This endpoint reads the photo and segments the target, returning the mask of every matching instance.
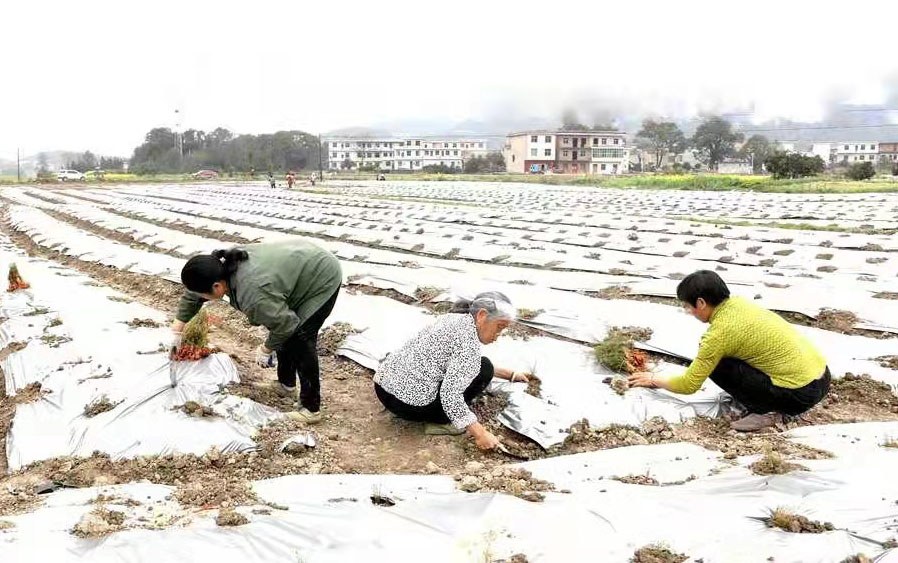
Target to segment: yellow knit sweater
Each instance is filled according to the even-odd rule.
[[[668,382],[669,389],[677,393],[690,394],[699,390],[721,359],[727,357],[741,360],[768,375],[775,386],[792,389],[800,388],[821,376],[826,368],[826,360],[818,350],[790,324],[778,315],[739,297],[731,297],[716,307],[710,319],[710,326],[702,337],[698,353],[686,372]]]

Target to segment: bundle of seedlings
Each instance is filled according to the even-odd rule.
[[[616,372],[624,374],[629,374],[646,371],[650,369],[649,357],[645,352],[634,347],[635,342],[642,342],[651,338],[652,332],[651,328],[631,327],[612,327],[603,341],[595,345],[594,349],[595,357],[599,363]],[[627,378],[621,374],[604,380],[621,396],[628,388]]]
[[[207,357],[217,351],[209,347],[208,342],[209,329],[210,321],[207,313],[201,309],[185,326],[183,332],[181,345],[178,349],[173,359],[175,361],[196,361]]]
[[[24,281],[15,263],[9,265],[8,278],[9,285],[7,291],[12,292],[22,289],[26,289],[30,288],[30,284]]]

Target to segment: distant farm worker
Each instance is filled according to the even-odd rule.
[[[531,375],[494,367],[490,360],[481,356],[481,345],[494,342],[503,330],[516,319],[516,312],[505,295],[496,291],[478,294],[472,301],[462,300],[454,304],[450,312],[442,316],[384,359],[374,377],[376,395],[384,406],[399,418],[425,423],[425,433],[432,435],[459,435],[466,431],[480,449],[489,450],[499,446],[499,440],[481,424],[469,406],[478,395],[482,394],[494,376],[511,381],[526,382]]]
[[[270,171],[269,171],[267,176],[270,184],[270,186],[272,189],[276,188],[276,182],[272,172]]]
[[[295,181],[295,176],[293,172],[294,171],[289,171],[286,176],[286,180],[288,188],[288,189],[292,189],[294,185]]]
[[[675,393],[690,394],[698,391],[708,377],[745,408],[748,414],[733,423],[731,428],[743,432],[757,431],[784,422],[786,416],[800,415],[821,401],[830,390],[831,374],[824,357],[811,343],[783,318],[740,297],[731,297],[727,286],[716,272],[701,270],[688,275],[678,285],[677,296],[689,314],[709,326],[702,338],[696,357],[683,375],[666,380],[648,372],[635,373],[628,378],[631,386],[664,388]]]
[[[272,389],[281,397],[295,397],[297,375],[300,383],[300,393],[296,411],[289,414],[291,418],[311,424],[321,421],[320,373],[316,349],[319,329],[333,310],[342,281],[341,265],[332,253],[304,240],[294,239],[281,242],[248,245],[227,250],[216,250],[210,255],[200,255],[190,258],[182,269],[181,278],[186,291],[181,299],[175,321],[172,325],[174,350],[180,345],[180,336],[184,326],[199,310],[204,302],[228,297],[230,305],[245,314],[251,324],[265,326],[269,331],[266,341],[255,350],[255,363],[264,368],[271,367],[276,353],[278,381],[271,383]]]

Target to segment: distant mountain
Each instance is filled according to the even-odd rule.
[[[753,123],[751,114],[722,115],[747,136],[761,134],[772,140],[816,142],[865,141],[898,141],[898,110],[891,110],[885,106],[835,105],[827,109],[827,116],[822,122],[799,122],[787,120],[774,120],[758,124]],[[497,116],[479,120],[471,119],[458,122],[442,119],[395,120],[377,123],[370,127],[355,127],[342,129],[346,135],[354,135],[356,131],[370,132],[368,136],[423,137],[433,136],[480,137],[488,139],[491,148],[498,149],[502,147],[506,135],[511,132],[535,129],[551,129],[559,126],[558,119],[540,117]],[[632,114],[615,117],[613,121],[616,127],[633,138],[641,127],[643,116]],[[699,116],[688,118],[674,119],[687,136],[691,136],[703,119]]]

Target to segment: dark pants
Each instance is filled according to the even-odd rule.
[[[732,358],[723,358],[710,376],[711,380],[745,407],[750,413],[763,414],[774,412],[789,415],[798,415],[808,410],[822,400],[829,391],[831,380],[830,369],[827,367],[821,377],[800,388],[790,389],[775,386],[768,375],[754,368],[744,361]]]
[[[378,398],[387,410],[402,419],[418,422],[424,422],[440,424],[446,424],[450,422],[441,404],[439,390],[436,398],[430,404],[422,406],[408,405],[383,389],[379,384],[375,383],[375,391]],[[489,358],[481,357],[481,370],[463,393],[465,402],[470,405],[476,397],[482,394],[494,376],[494,368]]]
[[[277,373],[278,379],[284,386],[295,387],[297,376],[300,382],[300,404],[311,412],[319,412],[321,400],[320,393],[320,374],[317,353],[318,334],[321,327],[333,309],[339,293],[339,287],[330,298],[312,315],[297,330],[284,344],[281,349],[277,351]]]

